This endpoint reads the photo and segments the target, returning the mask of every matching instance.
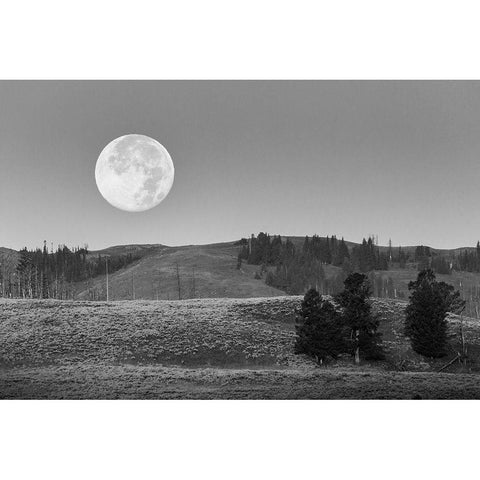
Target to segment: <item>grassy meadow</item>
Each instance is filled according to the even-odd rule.
[[[403,333],[403,313],[406,303],[394,300],[374,300],[374,310],[379,316],[387,360],[354,366],[348,356],[320,367],[307,357],[293,354],[295,309],[300,305],[301,296],[280,296],[268,298],[206,299],[150,301],[145,300],[102,302],[42,300],[0,300],[0,398],[395,398],[480,398],[479,356],[480,332],[477,319],[450,317],[451,355],[432,362],[414,353]],[[470,358],[468,366],[456,363],[437,373],[459,350],[459,329],[462,320]]]

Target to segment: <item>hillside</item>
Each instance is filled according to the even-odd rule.
[[[17,263],[20,256],[18,252],[15,250],[8,248],[4,247],[0,247],[0,263],[2,267],[15,268],[16,264]]]
[[[255,273],[259,270],[258,266],[243,264],[240,270],[237,269],[238,247],[231,242],[210,245],[170,247],[160,245],[152,246],[135,246],[135,253],[142,255],[141,259],[109,276],[109,292],[111,300],[134,299],[179,299],[177,264],[180,280],[180,295],[181,299],[198,298],[277,296],[285,293],[268,286],[262,279],[255,279]],[[104,299],[106,295],[106,278],[102,275],[86,283],[76,285],[77,299]],[[125,254],[132,250],[132,246],[126,247],[114,247],[98,252],[92,252],[93,255]]]
[[[470,318],[464,321],[470,358],[469,366],[452,365],[440,374],[436,372],[452,358],[458,347],[459,318],[450,318],[452,354],[442,359],[430,361],[414,353],[402,333],[404,303],[392,300],[374,300],[374,311],[380,315],[380,327],[387,356],[385,361],[353,365],[350,356],[320,367],[307,357],[294,355],[294,309],[300,305],[301,297],[242,299],[201,299],[174,301],[77,302],[50,300],[0,300],[2,315],[0,322],[0,397],[5,398],[414,398],[480,398],[480,384],[478,374],[479,366],[480,325]]]
[[[241,248],[233,242],[215,244],[171,247],[159,244],[149,244],[117,245],[89,253],[88,257],[93,259],[99,256],[125,256],[130,254],[139,259],[109,275],[109,292],[111,300],[154,299],[170,300],[179,298],[177,264],[180,280],[180,298],[184,298],[267,297],[285,295],[284,291],[265,285],[265,274],[260,278],[255,278],[261,267],[243,262],[240,270],[237,269],[237,256]],[[376,296],[381,297],[389,296],[404,299],[408,298],[408,283],[416,278],[417,268],[415,263],[410,263],[403,269],[394,266],[389,270],[372,272],[370,275]],[[454,270],[451,275],[438,275],[439,279],[451,284],[460,290],[467,301],[467,315],[480,318],[480,274]],[[81,300],[104,300],[106,296],[106,279],[103,274],[86,281],[74,284],[74,298]],[[16,263],[18,259],[18,251],[2,248],[0,252],[0,261],[16,286]],[[330,265],[323,265],[326,280],[339,285],[344,275],[341,268]],[[450,256],[464,249],[444,250],[431,249],[435,253]],[[304,237],[288,237],[299,249],[303,245]],[[401,247],[413,255],[415,247]],[[322,292],[323,285],[318,285],[322,293],[332,293],[331,287]],[[389,281],[392,289],[388,292],[384,289]],[[346,242],[350,249],[357,244]],[[389,247],[379,247],[382,252]]]
[[[126,254],[134,252],[142,257],[139,261],[115,273],[110,276],[110,294],[112,299],[133,299],[133,289],[135,289],[135,298],[152,299],[178,299],[178,285],[176,271],[177,262],[179,267],[181,290],[181,298],[264,297],[284,295],[283,291],[267,286],[262,275],[261,279],[254,278],[260,267],[243,262],[240,271],[236,267],[239,248],[231,242],[210,245],[171,247],[160,245],[132,245],[111,247],[91,254],[96,255]],[[460,290],[467,301],[466,315],[480,319],[480,274],[455,270],[449,275],[438,274],[437,278],[453,285]],[[408,283],[416,278],[418,272],[414,262],[404,269],[394,268],[389,270],[371,272],[371,279],[381,279],[385,285],[390,278],[395,293],[390,296],[406,300],[409,294]],[[102,275],[89,284],[77,285],[78,299],[94,298],[105,299],[105,279]],[[324,264],[323,268],[327,281],[342,275],[342,268]],[[435,253],[450,256],[465,249],[439,250],[431,249]],[[288,237],[300,249],[305,237]],[[373,285],[377,297],[386,297],[386,293],[379,290],[378,286]],[[416,247],[401,247],[413,255]],[[91,288],[96,290],[97,297],[92,297]],[[346,242],[350,249],[355,243]],[[379,247],[381,251],[387,251],[387,247]]]

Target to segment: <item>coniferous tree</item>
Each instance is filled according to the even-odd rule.
[[[384,356],[380,343],[381,334],[378,331],[379,321],[373,313],[370,300],[371,291],[368,279],[364,274],[354,273],[347,277],[344,283],[344,290],[334,297],[341,309],[341,313],[344,323],[349,330],[349,336],[350,352],[355,358],[357,365],[360,361],[360,355],[367,359],[382,359]]]
[[[81,248],[77,247],[71,250],[65,246],[58,246],[56,251],[48,251],[45,242],[43,249],[28,250],[25,248],[20,251],[19,259],[16,266],[15,276],[16,290],[11,292],[12,296],[19,296],[29,298],[50,298],[67,299],[72,292],[71,284],[77,282],[84,282],[98,275],[105,274],[105,258],[100,255],[96,258],[88,258],[88,251],[87,246]],[[112,272],[122,268],[141,257],[130,254],[109,256],[109,267]]]
[[[410,338],[413,349],[418,353],[427,357],[443,357],[447,352],[447,344],[448,324],[446,318],[448,312],[457,313],[464,309],[465,303],[460,297],[460,293],[454,290],[453,286],[446,283],[436,281],[434,272],[430,269],[425,269],[418,274],[417,280],[409,283],[408,287],[411,292],[409,304],[406,309],[405,328],[405,334]]]
[[[297,313],[296,324],[296,330],[297,336],[295,346],[295,353],[300,354],[306,354],[315,358],[319,364],[329,357],[336,358],[345,350],[343,336],[343,327],[341,319],[334,306],[331,302],[323,298],[316,289],[310,289],[305,295],[300,309]]]

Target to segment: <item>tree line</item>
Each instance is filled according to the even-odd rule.
[[[78,282],[87,281],[99,275],[105,275],[108,261],[108,272],[112,273],[141,258],[131,254],[101,256],[103,255],[92,256],[88,250],[88,246],[71,248],[59,245],[56,251],[48,250],[45,241],[42,249],[38,248],[29,250],[26,247],[19,252],[18,260],[14,269],[0,270],[2,289],[2,296],[25,298],[48,298],[65,299],[72,298],[74,294],[74,284]]]
[[[438,274],[450,274],[454,271],[480,272],[480,242],[477,242],[476,248],[469,250],[465,249],[456,254],[455,253],[447,255],[434,252],[430,247],[421,245],[416,247],[415,251],[414,260],[417,264],[418,270],[431,269]]]
[[[377,271],[387,271],[393,268],[402,269],[416,267],[419,272],[427,268],[438,274],[450,274],[453,270],[475,272],[480,272],[480,242],[474,251],[465,250],[456,255],[449,256],[433,251],[430,247],[421,245],[410,253],[401,247],[394,248],[390,245],[382,252],[372,237],[364,238],[361,243],[348,246],[343,237],[339,240],[335,235],[330,237],[306,236],[301,247],[297,247],[289,238],[285,239],[278,235],[271,236],[261,231],[257,236],[252,235],[249,239],[243,238],[235,244],[242,247],[238,254],[237,269],[241,268],[243,262],[261,267],[255,276],[265,279],[267,284],[291,294],[300,294],[312,287],[326,294],[334,294],[340,291],[347,276],[352,272],[369,273]],[[341,266],[341,271],[332,276],[325,274],[324,265]],[[375,291],[393,293],[393,281],[389,284],[380,286],[375,282]]]
[[[237,268],[241,268],[242,262],[262,267],[256,277],[261,278],[264,273],[267,284],[291,294],[303,293],[308,288],[313,287],[327,294],[334,294],[340,290],[347,275],[353,271],[366,272],[377,270],[388,270],[388,262],[386,253],[380,253],[372,238],[364,239],[361,244],[356,245],[349,249],[344,239],[338,239],[334,236],[322,238],[317,235],[305,237],[301,248],[297,248],[290,239],[283,240],[280,236],[272,236],[261,231],[257,236],[253,236],[249,239],[243,238],[236,244],[242,246],[238,255]],[[342,268],[341,272],[327,278],[323,265],[333,265]]]

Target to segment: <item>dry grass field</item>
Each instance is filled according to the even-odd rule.
[[[168,247],[160,245],[144,246],[119,246],[92,253],[93,256],[99,253],[103,255],[134,253],[142,258],[109,276],[109,286],[110,300],[131,300],[135,299],[162,300],[175,300],[179,298],[177,271],[177,264],[179,269],[180,291],[180,299],[199,298],[259,297],[282,296],[284,292],[266,285],[264,279],[255,279],[255,274],[261,267],[243,263],[241,269],[237,269],[237,259],[239,248],[231,242],[206,245],[195,245],[176,247]],[[76,299],[84,299],[91,300],[91,292],[95,290],[96,298],[102,300],[106,299],[105,276],[101,275],[88,282],[79,282],[76,286]]]
[[[117,301],[113,302],[10,300],[0,300],[0,398],[325,398],[480,398],[479,356],[480,330],[476,320],[464,319],[465,335],[469,346],[470,362],[467,367],[454,364],[441,373],[437,372],[458,350],[459,318],[450,318],[452,338],[451,343],[452,355],[436,361],[428,361],[414,353],[402,333],[404,303],[392,300],[375,300],[374,307],[381,320],[381,329],[387,356],[386,361],[355,366],[349,357],[319,367],[307,357],[294,355],[294,309],[300,305],[301,297],[280,296],[269,298],[230,299],[202,299],[175,301]]]

